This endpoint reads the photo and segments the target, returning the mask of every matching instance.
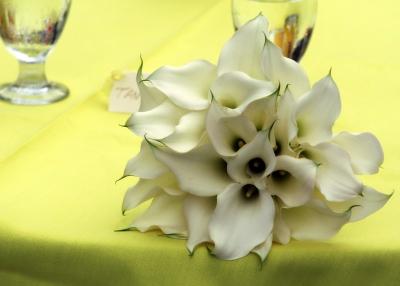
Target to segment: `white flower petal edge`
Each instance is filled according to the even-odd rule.
[[[257,99],[251,102],[244,110],[242,114],[245,117],[253,123],[255,127],[258,131],[270,129],[273,124],[277,118],[276,116],[277,110],[278,92],[277,88],[274,93],[268,96]]]
[[[295,154],[290,147],[290,143],[293,141],[296,136],[298,131],[297,126],[295,115],[295,107],[296,105],[295,100],[288,88],[280,98],[279,97],[277,112],[277,120],[273,127],[273,145],[277,153],[281,155],[288,155],[295,156]]]
[[[233,117],[225,117],[226,114],[216,101],[213,101],[207,116],[207,132],[212,143],[217,153],[224,157],[233,157],[238,152],[235,149],[235,141],[242,139],[245,142],[250,142],[256,135],[257,131],[254,125],[245,117],[241,115]]]
[[[273,233],[273,241],[281,244],[284,245],[288,244],[290,241],[291,235],[289,227],[287,225],[283,219],[282,214],[282,209],[276,202],[276,208],[275,206],[276,211],[275,215]]]
[[[168,171],[168,168],[162,163],[155,158],[153,153],[149,144],[146,140],[142,140],[140,152],[136,156],[129,160],[125,168],[124,173],[122,178],[129,176],[135,176],[139,177],[143,179],[153,179],[158,177]]]
[[[209,224],[209,230],[210,236],[215,245],[213,252],[218,258],[229,260],[233,260],[242,257],[246,255],[262,243],[266,241],[272,230],[275,211],[274,203],[270,195],[265,192],[260,192],[258,198],[251,200],[247,200],[243,198],[241,190],[242,184],[232,184],[221,194],[217,198],[217,206]]]
[[[208,230],[208,226],[212,215],[216,206],[216,199],[212,197],[210,198],[200,197],[189,195],[185,198],[184,205],[184,211],[188,229],[188,235],[187,248],[191,254],[194,252],[196,246],[202,243],[211,241]]]
[[[282,92],[289,84],[289,89],[295,97],[299,97],[310,90],[310,84],[307,76],[305,72],[301,66],[296,62],[290,59],[283,56],[280,48],[276,46],[271,42],[264,36],[264,40],[265,42],[262,54],[263,71],[267,79],[268,79],[275,83],[276,86],[280,85]]]
[[[345,201],[354,198],[362,192],[363,186],[355,176],[352,169],[349,155],[338,146],[331,143],[321,143],[314,147],[309,145],[308,146],[304,145],[304,156],[313,161],[318,165],[317,172],[317,186],[321,192],[328,201]]]
[[[268,133],[265,131],[260,131],[256,136],[251,142],[247,144],[242,147],[234,158],[228,161],[228,166],[227,171],[230,177],[235,181],[241,183],[250,183],[254,180],[263,179],[275,169],[276,159],[271,145],[268,139]],[[260,159],[265,163],[265,168],[262,172],[258,174],[254,174],[250,171],[249,166],[249,162],[253,159]]]
[[[264,262],[268,255],[271,249],[273,240],[273,236],[274,235],[270,234],[265,242],[255,248],[252,252],[258,255],[262,263],[263,262]]]
[[[190,110],[202,110],[207,108],[210,102],[209,87],[216,77],[216,67],[212,64],[203,60],[197,60],[199,61],[194,61],[181,67],[170,67],[166,66],[157,70],[148,77],[148,79],[155,87],[161,91],[173,102],[179,107]]]
[[[255,100],[274,94],[276,91],[276,87],[271,83],[266,81],[254,79],[242,72],[234,71],[222,75],[215,81],[211,87],[211,92],[216,101],[221,105],[229,109],[232,116],[241,114],[248,105]]]
[[[316,200],[312,200],[307,204],[298,208],[282,209],[282,215],[285,222],[290,229],[292,238],[299,240],[325,240],[330,238],[336,234],[341,228],[345,224],[349,221],[351,214],[351,210],[343,213],[336,213],[330,210],[322,201]]]
[[[128,189],[125,195],[123,202],[122,212],[123,214],[128,210],[132,209],[136,207],[140,204],[150,199],[163,192],[169,195],[174,196],[180,196],[185,194],[179,189],[175,176],[169,172],[155,179],[149,180],[144,179],[140,179],[138,183],[134,186]]]
[[[140,103],[139,112],[142,112],[150,110],[161,104],[165,99],[166,98],[164,94],[156,88],[150,85],[148,81],[143,78],[143,61],[141,58],[141,63],[136,76],[136,79],[140,94]]]
[[[241,71],[256,79],[264,79],[264,77],[261,66],[261,58],[264,41],[264,35],[267,31],[268,26],[268,22],[266,18],[260,15],[241,27],[227,43],[226,43],[221,52],[218,64],[218,75],[233,71]]]
[[[160,148],[154,147],[153,150],[156,158],[168,166],[171,171],[176,175],[181,190],[198,196],[214,196],[222,192],[232,181],[226,173],[226,163],[214,150],[210,144],[206,144],[198,147],[187,153],[177,153],[172,151],[167,148]]]
[[[142,214],[134,220],[130,227],[135,228],[141,232],[145,232],[150,230],[159,229],[166,234],[175,234],[186,235],[187,233],[186,222],[184,217],[183,208],[183,204],[184,196],[172,196],[162,193],[154,198],[150,207]]]
[[[125,125],[132,131],[137,135],[142,136],[146,136],[153,139],[162,139],[172,134],[175,130],[176,126],[179,122],[182,116],[188,112],[175,105],[168,100],[166,100],[158,106],[153,109],[147,111],[134,113],[128,120]]]
[[[350,222],[355,222],[363,219],[376,212],[384,206],[390,198],[391,198],[392,194],[389,195],[381,193],[370,187],[365,186],[361,195],[351,200],[344,202],[337,203],[335,202],[326,202],[333,210],[338,211],[343,211],[352,208]]]
[[[279,197],[286,207],[297,207],[302,205],[309,201],[314,190],[317,167],[313,161],[306,159],[299,159],[284,155],[277,157],[274,171],[271,176],[267,180],[267,189],[271,194]]]
[[[313,145],[330,140],[332,136],[332,127],[339,115],[341,110],[341,101],[338,89],[330,74],[315,84],[310,92],[300,98],[299,97],[296,115],[298,127],[298,138],[300,142],[306,142]]]
[[[198,112],[191,112],[184,115],[181,118],[178,125],[176,127],[174,133],[163,139],[160,141],[173,150],[177,152],[184,153],[189,151],[196,147],[200,143],[201,139],[205,133],[205,123],[206,111],[202,111]]]
[[[356,174],[372,174],[377,173],[384,160],[384,156],[382,148],[378,140],[373,134],[369,133],[352,134],[347,132],[341,132],[333,138],[332,142],[338,145],[346,151],[347,151],[351,159],[351,162],[353,169]]]

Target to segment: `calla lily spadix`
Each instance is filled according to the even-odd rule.
[[[238,30],[222,49],[217,65],[201,60],[191,62],[181,67],[162,67],[147,76],[143,75],[143,61],[136,76],[141,96],[141,108],[129,118],[125,126],[144,139],[138,154],[127,162],[123,177],[134,176],[139,178],[138,182],[125,193],[122,209],[124,214],[146,201],[151,201],[151,206],[125,228],[141,231],[158,230],[169,236],[187,239],[187,249],[192,255],[198,246],[205,244],[217,258],[231,260],[254,253],[265,261],[274,243],[287,244],[292,240],[315,240],[328,239],[336,234],[346,223],[361,220],[384,206],[390,197],[363,184],[357,176],[377,173],[383,161],[383,149],[376,137],[370,133],[333,133],[332,128],[341,111],[340,93],[330,73],[311,87],[306,74],[299,64],[283,56],[280,49],[267,39],[268,20],[260,14]]]

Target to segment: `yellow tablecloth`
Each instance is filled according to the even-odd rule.
[[[54,53],[49,59],[48,72],[50,77],[65,82],[73,92],[68,100],[46,107],[21,107],[0,103],[0,285],[400,285],[400,199],[396,192],[384,209],[364,221],[348,225],[333,240],[318,243],[292,242],[287,246],[274,245],[267,261],[260,270],[258,259],[254,256],[231,262],[219,261],[209,256],[205,249],[200,248],[192,258],[188,256],[183,241],[165,238],[153,233],[113,232],[122,222],[120,208],[125,188],[135,181],[131,178],[116,185],[113,181],[120,176],[126,162],[138,149],[139,139],[117,125],[123,123],[128,115],[109,113],[107,109],[107,93],[98,91],[112,70],[124,68],[136,69],[140,52],[145,60],[145,69],[150,71],[162,64],[178,65],[193,59],[204,58],[216,62],[221,47],[233,32],[230,15],[230,1],[138,0],[83,0],[74,2],[68,25]],[[318,21],[310,48],[302,63],[313,81],[323,77],[333,66],[333,74],[341,90],[343,102],[342,116],[336,126],[337,130],[371,131],[379,137],[385,150],[385,162],[379,175],[365,178],[364,182],[386,193],[399,189],[400,180],[399,115],[400,93],[400,3],[395,0],[366,1],[356,0],[320,0]],[[16,73],[16,62],[2,49],[0,53],[0,82],[12,80]],[[135,216],[140,209],[129,216]]]

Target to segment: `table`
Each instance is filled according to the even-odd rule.
[[[113,70],[137,69],[141,52],[148,72],[163,64],[180,65],[193,59],[204,58],[216,63],[221,46],[233,33],[230,15],[230,1],[134,0],[104,1],[83,0],[74,2],[67,27],[53,55],[49,58],[48,75],[67,84],[73,92],[68,100],[46,107],[22,107],[0,103],[0,285],[399,285],[400,281],[400,200],[397,192],[381,211],[361,222],[348,225],[332,240],[318,243],[293,241],[287,246],[274,245],[267,262],[261,267],[255,254],[230,263],[213,259],[203,247],[192,257],[188,256],[183,241],[161,237],[157,233],[117,232],[112,231],[142,211],[145,205],[124,218],[120,212],[122,198],[127,187],[136,181],[133,177],[114,185],[121,174],[126,161],[138,151],[140,139],[119,126],[129,115],[107,112],[108,89],[102,86]],[[400,183],[399,112],[400,30],[400,4],[394,0],[368,1],[320,0],[318,21],[310,47],[302,63],[313,82],[326,75],[331,67],[342,94],[343,111],[335,130],[372,131],[381,141],[385,151],[385,162],[379,175],[363,178],[364,182],[387,194],[397,189]],[[11,81],[17,72],[15,60],[1,48],[0,53],[0,82]]]

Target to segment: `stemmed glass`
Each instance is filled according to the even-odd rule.
[[[280,47],[284,55],[296,61],[300,61],[306,50],[310,41],[315,23],[317,10],[317,0],[232,0],[232,12],[234,27],[237,29],[249,20],[261,13],[267,17],[269,21],[269,37],[276,45]]]
[[[0,86],[0,99],[16,104],[31,105],[40,105],[47,104],[58,101],[68,96],[69,92],[68,88],[61,84],[48,81],[45,72],[45,61],[47,56],[57,42],[63,30],[71,4],[71,0],[0,0],[0,35],[8,51],[19,60],[19,74],[16,82]]]

